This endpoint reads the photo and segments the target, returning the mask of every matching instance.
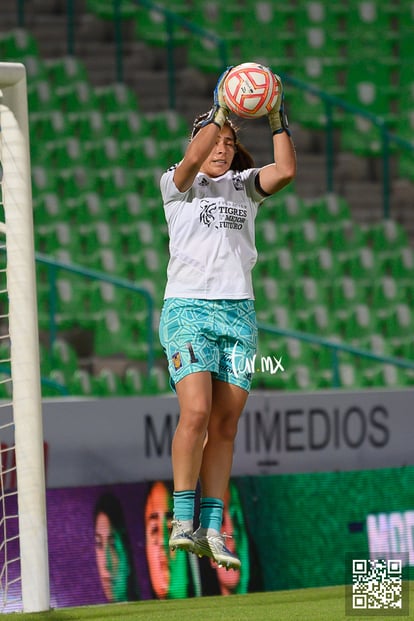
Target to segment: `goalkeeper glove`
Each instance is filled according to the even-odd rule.
[[[291,135],[290,131],[288,127],[288,121],[286,113],[284,107],[284,98],[283,87],[282,82],[279,76],[275,74],[275,76],[279,86],[279,94],[275,104],[271,111],[268,113],[268,117],[271,130],[273,135],[285,132],[290,136]]]
[[[217,125],[221,130],[227,119],[229,114],[229,110],[226,105],[223,94],[223,87],[225,79],[232,67],[230,66],[221,74],[218,80],[214,91],[213,106],[207,114],[205,118],[199,123],[199,128],[203,127],[208,124],[213,123]]]

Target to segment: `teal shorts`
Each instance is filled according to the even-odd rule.
[[[171,387],[175,390],[175,384],[191,373],[206,371],[211,372],[213,378],[236,385],[247,391],[250,390],[254,357],[257,349],[257,326],[253,300],[207,300],[180,298],[169,298],[164,301],[160,319],[159,332],[160,341],[168,361]]]

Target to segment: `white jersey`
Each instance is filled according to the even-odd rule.
[[[254,225],[258,206],[265,199],[255,188],[255,179],[259,169],[249,169],[241,172],[229,171],[217,178],[212,178],[202,173],[198,173],[191,188],[183,193],[178,190],[173,179],[175,167],[162,174],[160,183],[170,240],[170,258],[167,271],[167,284],[164,298],[174,297],[208,299],[254,299],[251,272],[257,260]]]

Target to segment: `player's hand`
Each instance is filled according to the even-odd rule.
[[[227,75],[232,68],[230,65],[220,76],[214,89],[213,106],[205,118],[199,126],[202,127],[213,122],[221,129],[228,118],[229,112],[224,99],[223,90],[224,81]]]
[[[288,121],[284,106],[284,98],[283,85],[280,77],[275,73],[275,77],[279,87],[279,93],[275,104],[271,111],[268,113],[268,117],[271,130],[273,135],[285,132],[290,136],[290,131],[288,127]]]

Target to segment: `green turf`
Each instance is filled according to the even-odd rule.
[[[271,592],[225,597],[207,597],[164,601],[152,600],[133,603],[79,608],[69,608],[40,613],[8,614],[1,615],[1,621],[11,620],[26,621],[91,621],[142,621],[194,621],[199,618],[205,621],[216,621],[221,618],[227,621],[365,621],[369,619],[389,619],[393,621],[407,621],[413,614],[414,582],[410,582],[410,614],[403,616],[386,615],[382,616],[345,616],[345,590],[344,586]]]

